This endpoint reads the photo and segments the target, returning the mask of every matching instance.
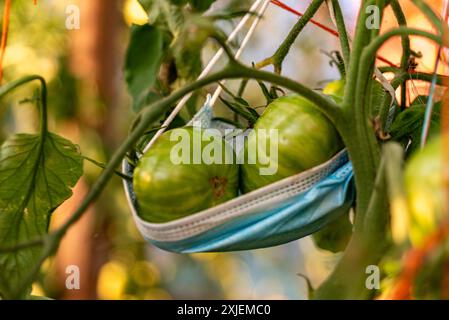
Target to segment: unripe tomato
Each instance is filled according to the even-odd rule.
[[[327,161],[342,148],[340,137],[332,123],[322,114],[314,104],[300,96],[295,95],[278,98],[271,103],[255,124],[254,129],[249,135],[244,148],[245,161],[242,166],[242,186],[243,192],[249,192],[285,178],[302,172]],[[262,170],[270,167],[278,169],[272,174],[261,174]],[[269,134],[270,130],[278,133],[275,135]],[[253,163],[248,159],[253,156]],[[266,140],[262,135],[266,134]]]
[[[433,231],[442,220],[443,214],[447,214],[447,198],[445,198],[445,184],[447,188],[447,180],[444,184],[443,138],[440,136],[435,138],[431,141],[421,150],[412,155],[406,166],[405,173],[405,183],[409,207],[411,214],[411,235],[413,241],[419,243],[423,237]]]
[[[161,136],[153,146],[140,160],[134,172],[134,190],[138,200],[139,214],[145,221],[160,223],[178,219],[217,205],[238,196],[238,188],[239,168],[236,162],[233,149],[219,135],[212,138],[201,138],[203,130],[196,128],[181,128],[168,131]],[[181,162],[182,158],[181,141],[180,137],[187,137],[187,144],[183,144],[184,149],[185,161]],[[213,158],[217,159],[221,158],[221,161],[214,161]],[[234,159],[226,158],[230,155]]]

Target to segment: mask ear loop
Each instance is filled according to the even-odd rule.
[[[244,16],[236,27],[228,37],[227,43],[229,43],[235,39],[241,29],[243,28],[250,18],[256,14],[256,16],[251,26],[242,43],[235,56],[237,58],[240,56],[257,26],[269,4],[271,0],[256,0],[250,9],[248,13]],[[143,151],[144,153],[148,151],[158,138],[164,133],[165,129],[170,125],[177,115],[185,105],[192,95],[192,92],[182,98],[164,122],[161,129],[159,129],[151,140],[146,146]],[[201,73],[198,79],[201,79],[207,76],[225,52],[221,47],[212,58]],[[212,106],[220,94],[221,87],[219,87],[214,94],[215,100],[210,101]],[[259,11],[255,11],[260,7]]]

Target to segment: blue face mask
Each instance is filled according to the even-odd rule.
[[[124,181],[125,190],[137,227],[147,241],[164,250],[181,253],[248,250],[280,245],[309,235],[319,230],[343,214],[347,214],[353,203],[355,197],[352,166],[344,150],[327,162],[312,169],[237,198],[218,206],[172,222],[157,224],[146,222],[139,217],[137,210],[137,202],[133,191],[132,182]],[[203,127],[219,127],[224,125],[213,121],[211,108],[206,104],[193,120]],[[126,174],[132,175],[133,167],[125,160],[122,167]]]

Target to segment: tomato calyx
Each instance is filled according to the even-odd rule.
[[[213,195],[215,199],[219,199],[223,197],[226,192],[227,185],[229,180],[225,177],[215,176],[209,179],[209,181],[212,187],[213,193]]]

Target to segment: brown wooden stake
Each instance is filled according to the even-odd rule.
[[[11,4],[11,0],[6,0],[5,3],[3,18],[3,24],[1,41],[0,48],[0,84],[1,84],[3,77],[3,61],[6,49],[9,25],[9,21]]]

